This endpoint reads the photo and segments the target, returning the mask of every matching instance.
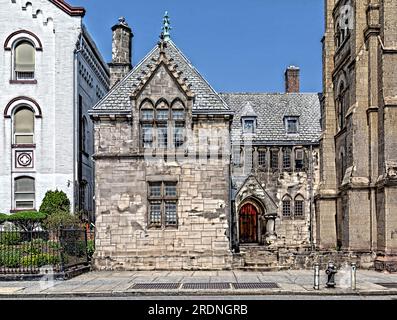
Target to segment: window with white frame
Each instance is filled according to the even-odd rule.
[[[154,227],[161,227],[165,228],[170,227],[177,227],[178,222],[177,215],[177,203],[178,199],[177,190],[177,182],[151,182],[148,186],[148,199],[149,207],[148,222],[149,226]]]
[[[14,126],[14,144],[34,144],[34,113],[29,107],[23,106],[18,108],[17,108],[15,112],[13,117],[14,123],[13,128]]]
[[[35,205],[35,182],[34,178],[28,177],[19,177],[14,180],[14,199],[15,209],[20,210],[34,209]]]
[[[14,80],[31,80],[35,78],[35,48],[31,41],[23,40],[16,43],[14,49]]]

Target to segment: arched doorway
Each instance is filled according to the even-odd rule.
[[[250,203],[246,203],[240,208],[239,215],[239,239],[240,243],[254,243],[258,242],[258,210],[254,205]]]

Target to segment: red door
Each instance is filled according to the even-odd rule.
[[[258,213],[256,209],[253,205],[248,203],[243,206],[240,210],[239,216],[240,238],[240,243],[253,243],[257,242],[257,225]]]

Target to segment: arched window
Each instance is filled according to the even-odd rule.
[[[342,81],[339,86],[337,101],[338,111],[338,122],[339,128],[340,130],[344,128],[345,124],[345,111],[346,113],[345,106],[345,86],[343,81]]]
[[[29,108],[24,106],[17,109],[14,114],[14,144],[34,144],[34,112]]]
[[[291,197],[289,195],[285,195],[283,198],[282,203],[282,216],[285,218],[291,218],[291,211],[292,213],[291,206]]]
[[[297,195],[294,200],[294,218],[304,218],[304,197],[301,195]]]
[[[22,40],[15,45],[14,50],[14,78],[17,80],[29,80],[34,79],[35,75],[35,48],[31,42],[24,40]]]
[[[173,133],[173,144],[175,148],[178,148],[184,144],[185,138],[185,110],[184,106],[181,101],[177,100],[172,104],[172,111]]]
[[[83,116],[81,122],[81,143],[80,148],[81,146],[81,151],[86,152],[88,152],[88,143],[87,139],[88,137],[88,124],[87,120],[85,116]]]
[[[169,128],[170,112],[168,106],[166,102],[162,100],[157,104],[156,109],[156,116],[157,138],[157,147],[162,149],[166,149],[168,146],[168,132]]]
[[[19,209],[23,210],[30,209],[34,209],[35,205],[35,182],[34,178],[28,177],[19,177],[14,180],[14,199],[15,209]]]

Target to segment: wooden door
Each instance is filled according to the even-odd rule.
[[[258,229],[257,225],[258,221],[258,213],[256,207],[249,203],[243,206],[240,210],[239,217],[240,239],[240,243],[254,243],[258,242]]]

